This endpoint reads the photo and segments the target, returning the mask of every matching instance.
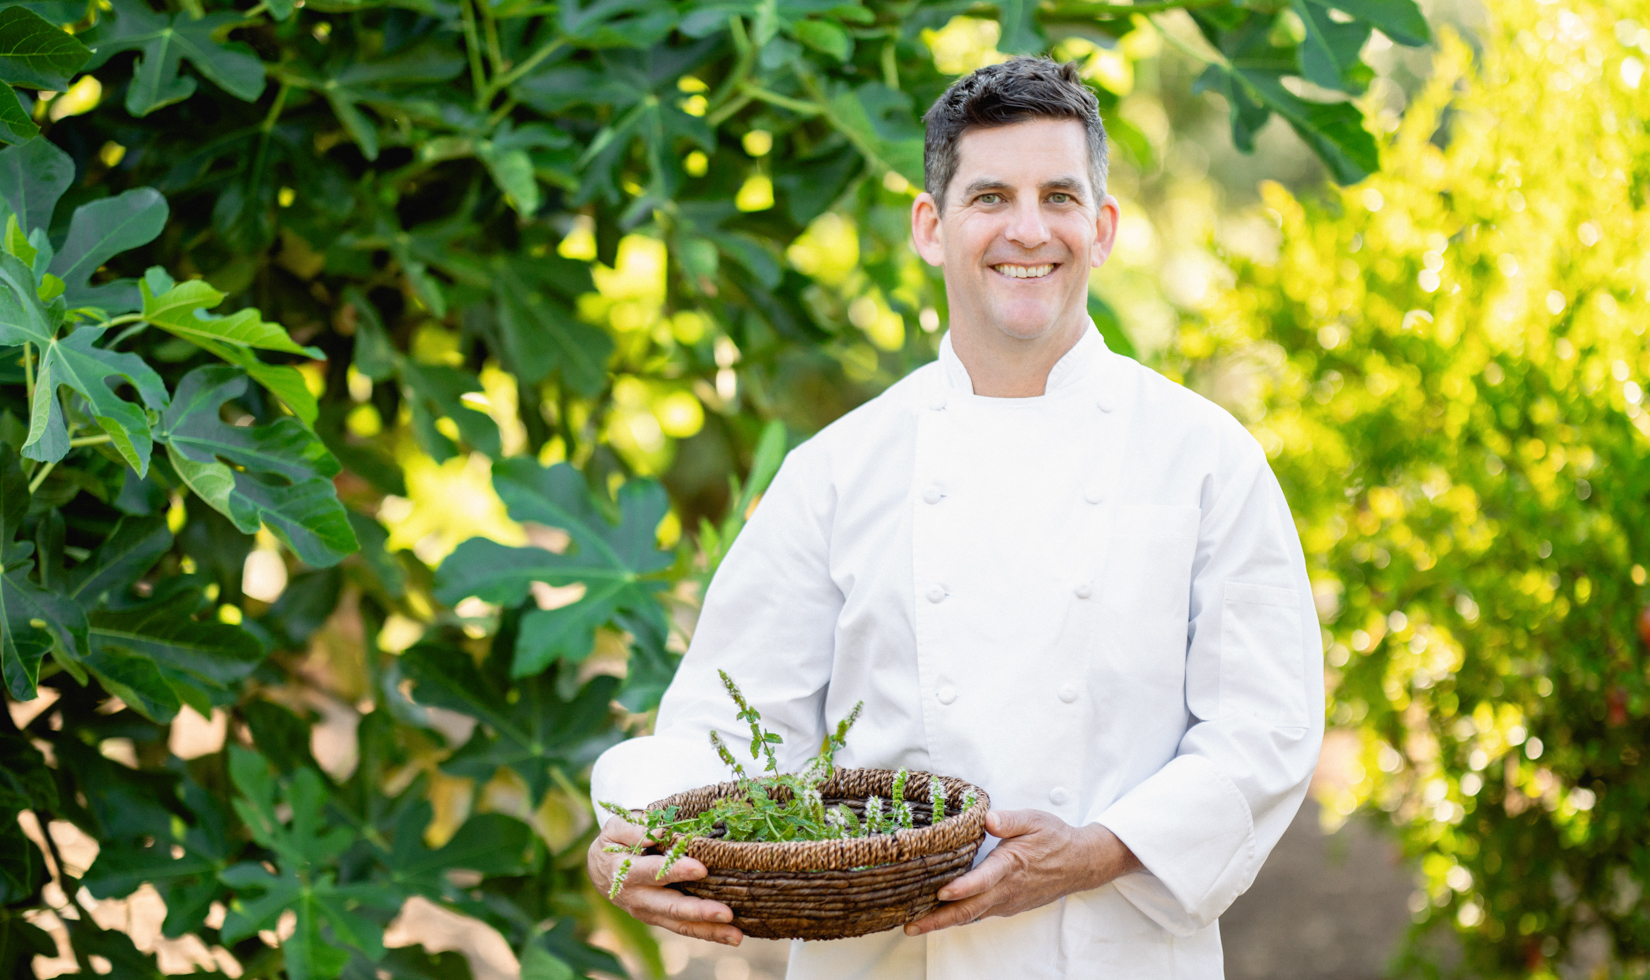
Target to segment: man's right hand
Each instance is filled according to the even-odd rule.
[[[588,875],[604,896],[611,890],[612,881],[627,858],[631,861],[631,869],[614,903],[640,921],[665,928],[682,935],[737,946],[742,941],[742,931],[731,925],[732,911],[726,904],[691,896],[665,886],[671,883],[701,879],[707,875],[706,867],[694,858],[684,856],[661,878],[654,878],[665,862],[662,854],[650,854],[639,856],[605,851],[609,844],[632,846],[644,839],[645,828],[614,815],[609,819],[589,849],[587,857]]]

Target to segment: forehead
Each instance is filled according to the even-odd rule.
[[[987,178],[1013,185],[1035,186],[1058,177],[1080,176],[1087,182],[1089,166],[1086,132],[1081,122],[1071,119],[1036,119],[997,127],[967,129],[958,140],[957,168],[952,180],[952,187],[965,187],[976,179]]]

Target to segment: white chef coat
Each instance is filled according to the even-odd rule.
[[[939,357],[792,451],[710,585],[689,651],[660,705],[655,734],[616,745],[599,759],[592,776],[593,797],[633,807],[729,777],[707,740],[711,727],[748,740],[715,671],[727,670],[783,742],[779,759],[792,770],[816,752],[826,729],[863,699],[866,709],[837,758],[839,765],[926,770],[963,778],[986,788],[996,809],[1041,808],[1076,826],[1103,823],[1148,869],[1025,913],[909,938],[898,930],[856,939],[792,944],[791,980],[1002,980],[1006,978],[1221,978],[1217,917],[1244,891],[1298,808],[1318,755],[1323,725],[1322,647],[1301,548],[1285,500],[1258,444],[1226,411],[1105,346],[1092,328],[1052,369],[1042,397],[981,398],[945,336]]]

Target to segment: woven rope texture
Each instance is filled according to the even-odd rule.
[[[862,935],[899,927],[922,916],[937,905],[937,890],[968,870],[985,834],[984,819],[990,801],[984,791],[958,779],[911,771],[905,790],[918,826],[868,838],[829,841],[741,842],[702,838],[690,843],[687,853],[707,866],[707,878],[672,886],[697,896],[723,902],[734,911],[734,925],[755,938],[835,939]],[[839,769],[820,789],[827,807],[845,805],[863,817],[864,801],[872,795],[888,800],[896,773],[887,770]],[[680,817],[694,816],[709,808],[717,799],[738,793],[739,783],[728,782],[684,792],[653,804],[652,809],[676,805]],[[929,779],[940,778],[952,803],[939,824],[930,824]],[[956,809],[970,790],[978,797],[966,813]]]

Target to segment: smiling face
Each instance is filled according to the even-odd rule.
[[[943,214],[930,194],[920,194],[913,208],[913,234],[919,253],[932,265],[943,266],[953,332],[990,348],[1069,336],[1074,340],[1086,319],[1089,273],[1107,259],[1116,233],[1117,203],[1097,193],[1091,182],[1085,130],[1079,121],[1068,119],[1035,119],[998,127],[969,129],[958,140],[957,168],[946,190]]]

